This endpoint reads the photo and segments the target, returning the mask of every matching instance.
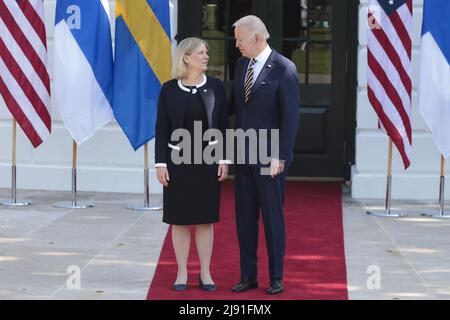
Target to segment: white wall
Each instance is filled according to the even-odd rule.
[[[144,154],[142,148],[135,153],[118,125],[114,122],[99,130],[93,138],[78,148],[78,190],[85,191],[134,192],[139,193],[143,192],[143,170]],[[70,190],[71,184],[72,148],[72,140],[60,119],[59,112],[53,100],[52,103],[52,135],[35,151],[19,127],[18,128],[17,147],[18,189]],[[11,116],[0,96],[0,188],[9,188],[11,184]],[[53,36],[54,32],[55,0],[45,0],[47,34],[50,76],[53,77]],[[154,144],[152,140],[149,144],[149,157],[151,161],[150,180],[150,192],[159,194],[162,190],[156,179],[153,166],[154,160]],[[175,13],[172,20],[172,37],[176,34],[177,0],[171,0],[171,14]],[[111,25],[114,37],[114,1],[110,0]]]
[[[367,0],[361,0],[359,15],[359,44],[358,63],[357,116],[356,153],[356,164],[353,168],[352,177],[352,196],[356,198],[384,198],[386,189],[387,162],[388,154],[388,137],[377,129],[377,117],[370,104],[367,97]],[[411,165],[409,169],[405,171],[399,154],[394,145],[393,170],[393,183],[392,198],[397,199],[434,199],[438,198],[440,167],[440,155],[423,120],[418,111],[418,92],[420,56],[420,36],[421,32],[423,0],[414,0],[414,10],[413,53],[412,57],[413,69],[413,116],[412,120],[413,132],[413,148]],[[450,191],[447,187],[447,199],[450,195]]]

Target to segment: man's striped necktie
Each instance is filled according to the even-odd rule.
[[[253,83],[253,74],[254,76],[253,68],[256,61],[255,59],[251,59],[249,65],[246,75],[246,79],[244,88],[245,96],[245,102],[247,102],[249,98],[251,90]]]

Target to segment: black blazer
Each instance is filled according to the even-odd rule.
[[[171,149],[176,142],[170,140],[172,132],[183,127],[185,110],[187,99],[191,93],[183,91],[179,88],[176,78],[163,84],[159,96],[155,135],[155,163],[168,163]],[[207,76],[207,82],[197,90],[202,99],[208,118],[208,129],[218,129],[222,132],[222,136],[225,138],[225,134],[228,127],[228,106],[223,85],[220,79]],[[223,140],[224,151],[223,153],[225,158],[225,139]]]

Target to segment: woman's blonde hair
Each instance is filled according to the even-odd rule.
[[[190,37],[181,41],[178,45],[175,54],[172,67],[172,74],[173,78],[178,79],[184,79],[187,75],[187,65],[184,60],[185,55],[189,55],[193,53],[195,49],[197,49],[201,44],[205,45],[206,49],[210,49],[206,41],[199,38],[194,37]]]

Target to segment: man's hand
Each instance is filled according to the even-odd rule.
[[[218,172],[217,174],[219,177],[218,181],[220,182],[224,181],[228,174],[228,165],[226,164],[219,164],[218,168]]]
[[[284,171],[285,163],[285,161],[283,160],[275,159],[271,159],[270,174],[272,178],[280,174]]]
[[[169,186],[168,185],[169,178],[169,174],[167,168],[165,167],[157,167],[156,170],[157,174],[157,178],[160,183],[165,187]]]

